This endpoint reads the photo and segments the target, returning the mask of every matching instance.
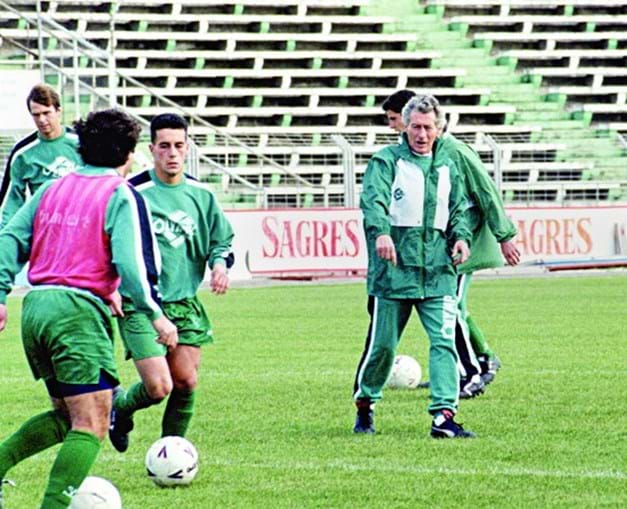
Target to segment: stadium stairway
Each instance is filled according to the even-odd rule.
[[[157,7],[147,0],[120,1],[116,21],[116,56],[118,68],[151,89],[155,95],[147,94],[145,88],[121,87],[125,107],[146,119],[163,108],[159,94],[196,114],[309,181],[315,188],[300,188],[255,155],[216,138],[214,131],[195,125],[192,130],[200,151],[235,174],[265,187],[273,207],[299,196],[301,204],[323,205],[321,189],[337,198],[331,204],[343,204],[342,154],[329,140],[334,133],[342,134],[355,147],[357,188],[366,163],[374,150],[397,139],[382,122],[380,104],[387,95],[402,87],[435,92],[447,109],[452,132],[475,145],[488,165],[492,162],[490,148],[480,142],[482,133],[490,133],[503,147],[512,143],[512,167],[505,168],[506,198],[529,201],[525,185],[556,186],[581,183],[581,191],[570,193],[583,201],[627,197],[622,186],[594,188],[601,178],[625,181],[625,149],[617,141],[616,127],[597,125],[609,113],[603,109],[581,107],[553,87],[548,75],[521,66],[518,58],[498,49],[499,40],[479,37],[468,23],[455,21],[454,0],[274,0],[242,0],[226,1],[166,0]],[[111,42],[107,30],[112,2],[93,3],[82,0],[42,3],[49,16],[104,48]],[[203,176],[230,209],[255,202],[228,174],[220,175],[209,170]],[[0,34],[19,38],[33,49],[36,39],[8,16],[0,25]],[[68,59],[53,48],[57,43],[55,37],[48,39],[49,53],[62,62]],[[35,1],[23,0],[18,4],[34,13]],[[480,4],[506,4],[504,0],[480,0]],[[94,73],[98,87],[106,75]],[[555,193],[537,199],[555,201]],[[574,95],[582,98],[579,82]]]
[[[539,143],[554,142],[565,146],[555,155],[555,160],[581,167],[580,176],[581,181],[598,180],[626,180],[627,150],[620,144],[617,132],[602,125],[592,123],[592,114],[584,109],[568,102],[565,94],[549,92],[544,85],[542,75],[517,70],[517,58],[501,56],[490,39],[473,38],[468,36],[469,25],[464,23],[450,22],[445,0],[438,2],[404,0],[391,3],[383,0],[375,0],[364,11],[370,15],[385,13],[389,16],[392,12],[398,21],[394,26],[388,26],[386,30],[404,32],[413,31],[418,34],[417,49],[441,51],[443,56],[432,60],[431,68],[464,68],[466,72],[457,82],[456,86],[490,90],[489,94],[483,97],[484,104],[505,104],[515,106],[515,112],[506,114],[504,122],[513,126],[540,126],[540,130],[532,132],[529,141]],[[624,188],[606,191],[608,195],[598,196],[598,191],[590,187],[588,198],[592,200],[600,198],[625,199]],[[539,180],[560,179],[573,180],[572,171],[562,176],[558,173],[541,176]]]

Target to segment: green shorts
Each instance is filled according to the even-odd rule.
[[[123,303],[124,317],[118,319],[119,328],[126,354],[126,359],[138,360],[165,355],[167,351],[165,346],[156,342],[157,335],[150,320],[146,315],[135,310],[131,301],[124,298]],[[194,346],[200,346],[214,341],[211,323],[202,304],[196,296],[177,301],[161,303],[166,317],[171,320],[178,330],[179,344]]]
[[[43,378],[45,380],[55,379],[60,382],[71,384],[98,384],[102,370],[109,374],[115,381],[119,382],[113,351],[113,332],[111,316],[108,308],[96,297],[87,292],[52,288],[31,290],[24,299],[22,314],[22,339],[25,352],[35,379]]]

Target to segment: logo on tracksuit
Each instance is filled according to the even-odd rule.
[[[43,168],[43,174],[46,176],[62,177],[70,173],[75,171],[78,167],[78,165],[72,161],[62,156],[58,156],[52,163]]]
[[[180,209],[169,214],[166,219],[158,218],[153,221],[154,230],[157,235],[162,235],[172,247],[176,248],[183,244],[187,238],[191,238],[197,230],[197,226],[193,219],[185,212]]]

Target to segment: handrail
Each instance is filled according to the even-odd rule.
[[[209,122],[190,112],[175,102],[165,97],[155,93],[148,87],[134,78],[123,73],[116,69],[114,75],[137,87],[153,97],[158,101],[167,105],[192,120],[191,124],[197,124],[210,129],[213,133],[222,137],[234,145],[255,156],[280,172],[302,185],[309,188],[321,188],[296,173],[290,171],[263,153],[243,143],[234,136],[224,132]],[[59,37],[54,31],[61,33],[71,40],[86,48],[81,53],[95,62],[108,68],[108,61],[102,59],[107,58],[109,54],[97,46],[78,36],[53,20],[39,16],[40,22],[25,14],[18,11],[2,0],[0,0],[0,6],[24,20],[32,26],[39,27],[50,36]],[[237,175],[228,171],[224,172],[240,180]],[[217,163],[213,162],[216,168],[224,168]],[[203,160],[210,159],[202,155]],[[43,25],[50,25],[51,29]],[[94,56],[89,52],[94,52]]]
[[[260,195],[264,203],[266,202],[265,191],[262,186],[256,186],[233,171],[228,168],[221,165],[204,154],[197,154],[197,157],[206,165],[228,175],[238,183]],[[50,68],[67,79],[75,80],[76,78],[57,65],[49,61],[45,61],[44,65]],[[84,89],[94,96],[106,101],[108,98],[99,91],[83,81],[79,81],[80,87]],[[128,114],[144,127],[148,127],[149,123],[146,119],[133,113],[132,111],[127,111]],[[13,44],[37,58],[39,55],[15,41],[10,38],[6,38]],[[191,140],[194,145],[196,146],[195,142]]]

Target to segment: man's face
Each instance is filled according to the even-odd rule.
[[[405,130],[405,126],[403,122],[402,115],[392,110],[386,110],[385,115],[387,119],[388,125],[391,129],[399,133],[401,133]]]
[[[155,142],[150,144],[150,150],[152,154],[154,163],[154,167],[158,178],[164,182],[172,184],[180,182],[184,169],[185,160],[188,150],[188,146],[186,134],[183,129],[177,129],[165,128],[157,131]]]
[[[31,101],[29,101],[29,110],[32,118],[41,136],[45,139],[54,139],[62,134],[61,119],[61,110],[52,105],[48,106]]]
[[[408,142],[412,150],[419,154],[426,155],[431,153],[434,142],[439,132],[436,126],[436,117],[435,112],[423,113],[416,111],[412,111],[410,118],[410,122],[406,130]]]

